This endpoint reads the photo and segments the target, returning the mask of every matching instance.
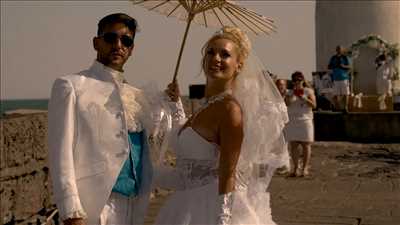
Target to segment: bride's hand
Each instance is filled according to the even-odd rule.
[[[177,82],[178,81],[173,81],[175,82],[170,83],[165,91],[165,92],[169,97],[171,100],[172,101],[177,102],[179,100],[180,96],[179,86]]]

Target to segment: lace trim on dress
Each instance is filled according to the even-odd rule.
[[[218,171],[217,164],[216,160],[209,160],[187,159],[180,159],[177,163],[177,167],[184,184],[184,189],[190,189],[198,187],[203,186],[212,182],[216,181],[218,178]]]

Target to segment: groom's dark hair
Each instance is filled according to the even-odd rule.
[[[117,23],[122,23],[126,25],[124,26],[127,26],[129,30],[133,32],[133,39],[135,36],[136,30],[138,25],[136,20],[128,15],[123,13],[113,13],[115,14],[111,14],[104,17],[99,21],[98,26],[97,35],[102,35],[104,30],[106,26]]]

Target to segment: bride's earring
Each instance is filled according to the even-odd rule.
[[[242,66],[240,63],[237,67],[235,73],[236,71],[236,77],[241,71]]]
[[[234,78],[238,77],[239,73],[240,75],[241,70],[240,69],[236,69],[234,74]]]

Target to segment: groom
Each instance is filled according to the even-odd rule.
[[[137,28],[136,20],[125,14],[117,13],[106,16],[99,21],[98,26],[97,36],[93,38],[93,45],[97,53],[97,58],[89,69],[59,78],[54,83],[49,104],[49,129],[48,134],[50,175],[53,183],[54,195],[61,219],[66,225],[95,224],[124,224],[139,225],[143,224],[152,182],[152,167],[147,139],[151,131],[147,129],[136,109],[144,101],[139,101],[142,91],[126,84],[123,74],[123,66],[131,55],[134,48],[134,39]],[[177,117],[183,116],[183,111],[179,99],[173,98],[176,102],[172,104]],[[168,92],[171,98],[177,95],[176,86],[170,84]]]

